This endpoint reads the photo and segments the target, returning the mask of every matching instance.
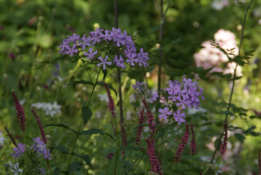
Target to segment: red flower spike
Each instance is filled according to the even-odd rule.
[[[105,82],[104,85],[106,89],[108,96],[109,101],[108,104],[109,109],[111,112],[112,117],[117,117],[117,115],[115,111],[115,109],[114,100],[112,99],[110,91],[108,86]]]
[[[189,130],[189,126],[190,125],[186,124],[186,129],[183,137],[182,138],[181,142],[176,153],[175,158],[175,162],[179,162],[185,148],[186,143],[187,144],[189,137],[189,133],[190,135]]]
[[[15,103],[15,108],[17,112],[17,118],[19,121],[21,129],[25,132],[25,117],[24,110],[17,97],[14,91],[12,91],[12,95]]]
[[[42,137],[42,141],[46,144],[47,144],[47,141],[46,136],[44,130],[42,126],[42,124],[39,117],[36,113],[34,109],[35,108],[31,108],[31,110],[35,117],[37,121],[38,126]]]
[[[224,136],[224,140],[222,144],[221,145],[220,150],[219,150],[222,156],[224,155],[226,150],[227,144],[228,135],[227,128],[227,122],[225,122],[224,127],[224,132],[225,132]]]
[[[157,156],[156,153],[154,143],[155,145],[155,139],[150,137],[151,138],[146,139],[147,145],[148,145],[147,150],[148,156],[150,160],[151,166],[151,171],[160,175],[163,175],[163,171],[160,169],[162,169]]]
[[[152,114],[146,101],[143,99],[142,101],[147,111],[146,110],[147,119],[148,117],[148,122],[150,130],[150,131],[153,135],[155,132],[156,124],[154,120],[154,118]]]

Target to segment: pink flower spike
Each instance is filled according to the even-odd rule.
[[[192,155],[196,153],[196,146],[197,148],[195,137],[194,128],[192,124],[190,126],[192,137],[191,144],[190,142],[191,146],[190,144],[191,153]]]
[[[35,108],[31,108],[31,110],[35,117],[37,121],[38,127],[39,127],[43,142],[46,144],[47,144],[47,140],[46,137],[44,130],[42,126],[42,124],[39,117],[36,113],[34,109]]]
[[[17,97],[14,91],[12,91],[12,95],[15,103],[15,108],[17,112],[17,117],[20,123],[21,130],[22,129],[25,133],[25,117],[24,110]]]
[[[144,110],[143,108],[140,112],[139,123],[139,125],[136,138],[136,145],[138,145],[140,141],[141,136],[143,128],[143,126],[141,126],[144,122]]]
[[[186,124],[186,129],[183,137],[182,138],[181,142],[176,153],[175,160],[175,162],[179,162],[185,148],[186,143],[187,144],[189,137],[189,126],[190,125]]]
[[[224,139],[222,144],[221,145],[220,150],[219,150],[222,156],[224,155],[226,150],[227,144],[228,135],[227,128],[227,122],[225,122],[224,127],[224,133],[225,131],[224,135]]]

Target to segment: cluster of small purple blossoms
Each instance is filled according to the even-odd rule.
[[[37,138],[33,139],[34,143],[32,147],[31,145],[31,149],[35,151],[38,155],[40,157],[44,157],[44,159],[49,160],[51,160],[50,152],[45,143],[41,140],[40,139],[38,136]],[[17,144],[17,147],[14,147],[13,150],[14,154],[13,152],[11,155],[12,156],[16,159],[20,157],[24,154],[26,150],[25,148],[25,144],[21,143]]]
[[[160,113],[159,118],[164,119],[166,119],[173,114],[175,121],[180,125],[181,123],[185,123],[187,121],[184,119],[185,115],[186,114],[181,111],[187,108],[193,108],[191,107],[197,108],[200,104],[199,96],[200,98],[200,95],[203,100],[205,98],[201,95],[203,94],[203,90],[198,84],[195,80],[193,83],[191,79],[187,79],[183,76],[183,80],[180,84],[177,80],[173,81],[169,80],[169,86],[165,89],[167,93],[167,97],[166,101],[170,102],[168,103],[178,107],[177,111],[173,113],[169,108],[168,106],[163,107],[165,108],[160,108],[159,111]]]
[[[63,43],[59,46],[60,50],[59,53],[68,55],[72,56],[77,54],[81,51],[83,51],[83,55],[85,55],[87,60],[96,61],[94,60],[101,62],[97,64],[98,67],[102,66],[103,70],[109,65],[114,65],[118,67],[125,68],[128,62],[131,66],[135,66],[135,64],[146,67],[149,65],[147,62],[149,60],[148,53],[144,52],[142,48],[138,52],[134,43],[131,36],[128,36],[126,31],[122,32],[121,33],[121,29],[113,28],[111,30],[105,30],[97,28],[95,31],[91,31],[87,38],[85,34],[81,37],[75,33],[71,36],[68,36],[68,38],[63,40]],[[113,50],[117,49],[117,53],[112,56],[106,55],[108,54],[103,51],[108,49],[109,50]],[[100,50],[101,47],[104,50]],[[105,53],[105,55],[101,53]]]

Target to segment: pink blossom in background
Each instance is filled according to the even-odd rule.
[[[200,51],[194,54],[194,59],[197,66],[198,67],[202,67],[205,69],[214,68],[209,72],[222,72],[225,74],[234,74],[234,69],[236,65],[236,63],[228,63],[226,68],[222,68],[222,64],[227,63],[229,60],[227,56],[221,51],[217,48],[215,46],[211,45],[212,41],[206,41],[202,43],[203,49],[199,50]],[[226,50],[230,57],[233,58],[238,54],[238,49],[235,35],[231,32],[223,29],[219,29],[214,35],[215,44],[216,42],[222,49]],[[242,76],[242,68],[238,65],[236,75],[238,76]],[[227,50],[232,50],[233,51],[229,51]]]

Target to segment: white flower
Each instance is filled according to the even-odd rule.
[[[96,117],[99,118],[101,118],[101,114],[102,116],[101,112],[97,111],[96,113]]]
[[[3,145],[5,138],[3,136],[2,132],[0,132],[0,146]]]
[[[37,109],[41,109],[46,112],[45,113],[45,114],[50,116],[53,117],[55,115],[57,115],[61,113],[61,106],[57,104],[57,102],[52,103],[54,104],[49,103],[45,103],[40,102],[36,103],[35,103],[30,106],[37,108]]]
[[[101,101],[104,101],[108,103],[109,99],[108,101],[108,95],[106,94],[98,94],[99,97]]]
[[[130,102],[131,103],[136,102],[136,99],[134,93],[129,96]]]
[[[127,115],[126,119],[129,120],[131,119],[131,116],[132,112],[130,111],[128,111],[126,115]]]
[[[212,8],[219,11],[220,10],[224,9],[222,8],[229,5],[229,1],[227,0],[214,0],[211,5]]]
[[[17,163],[13,164],[13,163],[9,161],[9,163],[8,161],[9,165],[6,165],[11,169],[9,170],[15,174],[13,175],[18,175],[23,172],[23,170],[19,168],[19,164]]]

